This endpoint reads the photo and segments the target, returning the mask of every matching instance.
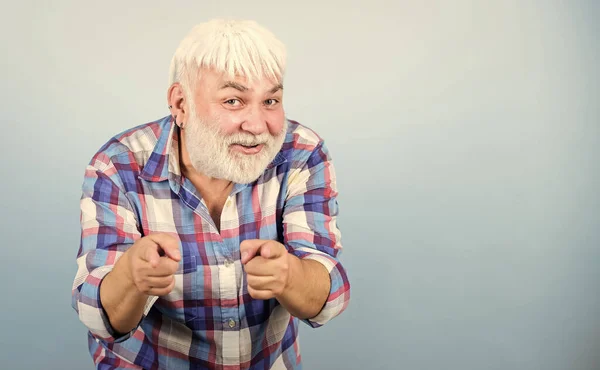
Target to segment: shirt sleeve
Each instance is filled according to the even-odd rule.
[[[290,252],[301,259],[311,259],[321,263],[329,273],[331,285],[329,294],[325,304],[319,313],[314,317],[303,321],[312,327],[317,327],[321,326],[344,311],[349,304],[350,294],[350,284],[344,268],[338,258],[342,248],[340,231],[336,222],[338,214],[337,190],[335,172],[327,147],[321,142],[312,152],[304,166],[291,172],[288,181],[288,192],[283,213],[284,243]]]
[[[100,299],[100,286],[104,278],[113,268],[115,263],[120,257],[141,235],[137,227],[136,216],[130,203],[120,186],[115,167],[110,164],[101,171],[91,165],[86,168],[80,203],[81,215],[81,233],[80,246],[77,256],[77,270],[72,289],[72,306],[78,314],[81,322],[85,325],[95,338],[108,342],[120,342],[128,338],[137,328],[124,335],[118,335],[111,326]],[[145,312],[146,315],[153,302],[149,300]]]

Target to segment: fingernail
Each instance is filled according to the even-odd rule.
[[[245,260],[248,255],[248,252],[244,251],[241,256],[241,259],[244,260]]]

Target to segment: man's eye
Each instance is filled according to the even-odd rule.
[[[237,99],[230,99],[226,101],[225,100],[225,104],[231,105],[232,106],[236,106],[240,104],[240,101]]]
[[[265,100],[265,105],[270,106],[272,106],[278,103],[278,100],[274,99],[269,99]]]

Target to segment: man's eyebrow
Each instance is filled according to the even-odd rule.
[[[282,84],[278,84],[269,91],[272,94],[278,91],[279,90],[283,90],[283,86]]]
[[[221,89],[229,88],[233,88],[238,90],[242,92],[244,92],[248,90],[248,88],[240,84],[233,81],[226,81],[221,87]]]

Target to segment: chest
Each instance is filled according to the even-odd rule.
[[[183,244],[193,246],[193,249],[203,251],[204,247],[214,246],[220,241],[237,248],[244,239],[280,239],[283,228],[283,211],[285,203],[285,191],[278,181],[270,181],[256,185],[247,185],[218,196],[203,196],[193,187],[182,187],[175,192],[167,187],[158,188],[156,184],[151,188],[144,189],[144,196],[137,199],[136,206],[142,236],[154,232],[166,232],[178,235]]]
[[[226,201],[230,203],[232,202],[229,196],[225,195],[220,195],[215,197],[207,197],[203,199],[204,204],[207,210],[211,220],[218,232],[220,232],[221,228],[221,218]]]
[[[239,248],[242,241],[249,239],[276,240],[283,242],[283,226],[285,194],[277,183],[273,182],[273,186],[247,186],[241,189],[236,189],[226,196],[211,200],[198,197],[197,193],[183,189],[178,193],[170,192],[166,189],[153,188],[151,193],[145,193],[144,202],[137,203],[144,236],[153,232],[167,232],[179,238],[182,257],[182,261],[176,274],[176,287],[170,295],[166,296],[160,302],[199,302],[199,307],[207,304],[202,300],[212,297],[220,297],[226,306],[231,302],[238,302],[238,296],[246,294]],[[190,309],[177,311],[179,319],[197,322],[196,311],[185,305]],[[227,313],[223,317],[238,316]]]

